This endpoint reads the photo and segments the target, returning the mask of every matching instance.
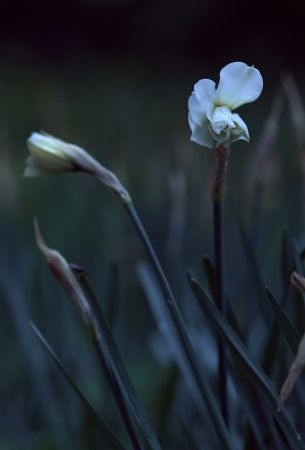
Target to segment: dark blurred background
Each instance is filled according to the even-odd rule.
[[[251,143],[236,142],[231,155],[228,194],[251,230],[250,177],[258,140],[285,71],[293,74],[302,93],[305,86],[305,40],[304,7],[301,1],[189,1],[92,0],[24,2],[11,0],[2,2],[0,8],[0,234],[1,243],[0,354],[0,449],[86,449],[86,417],[79,403],[48,357],[37,343],[28,325],[29,318],[37,323],[87,394],[120,432],[121,427],[107,390],[99,374],[97,362],[78,317],[48,272],[35,246],[31,219],[37,215],[45,241],[65,254],[68,260],[82,265],[88,269],[106,308],[112,311],[113,263],[118,262],[125,294],[117,318],[117,340],[136,385],[154,423],[158,423],[158,393],[167,372],[157,356],[164,345],[159,342],[134,269],[135,263],[144,257],[144,252],[125,213],[111,193],[85,175],[48,176],[34,180],[21,178],[27,153],[26,140],[32,131],[44,130],[61,138],[82,146],[117,173],[132,194],[189,322],[196,325],[196,310],[192,309],[184,277],[184,269],[190,265],[200,271],[202,254],[213,256],[210,184],[215,155],[191,143],[187,117],[187,101],[195,82],[202,78],[218,79],[220,69],[229,62],[240,61],[255,65],[262,73],[265,85],[261,99],[238,111],[249,126]],[[283,223],[288,225],[304,243],[301,178],[294,137],[291,130],[285,101],[280,121],[280,136],[268,170],[266,195],[262,204],[261,234],[255,247],[263,278],[279,289],[279,272]],[[227,206],[227,264],[231,269],[227,284],[231,295],[238,293],[239,315],[244,313],[243,294],[249,293],[245,270],[251,278],[254,270],[245,263],[234,209]],[[165,448],[180,449],[179,445],[165,436]]]
[[[221,0],[200,2],[195,0],[184,2],[177,2],[173,0],[162,1],[118,0],[100,1],[94,0],[23,2],[15,0],[1,4],[1,53],[2,61],[18,62],[19,58],[25,62],[30,58],[38,62],[65,64],[75,60],[81,61],[85,58],[91,58],[97,62],[101,62],[106,58],[126,58],[126,62],[131,61],[151,65],[151,70],[160,64],[169,66],[174,60],[178,67],[186,69],[196,66],[204,68],[211,64],[218,66],[219,61],[229,61],[239,59],[254,63],[263,69],[268,68],[274,76],[275,71],[285,69],[304,69],[304,7],[302,2],[272,1],[238,1],[232,2]]]

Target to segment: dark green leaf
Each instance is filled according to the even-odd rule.
[[[294,355],[296,354],[297,350],[301,337],[298,332],[293,325],[283,309],[270,290],[266,288],[267,299],[268,299],[273,310],[276,320]]]
[[[101,307],[90,283],[85,274],[81,274],[79,278],[81,286],[93,310],[102,333],[101,341],[103,341],[105,348],[107,362],[110,364],[114,376],[118,384],[136,419],[151,450],[162,450],[156,436],[152,429],[145,411],[136,393],[125,366],[121,358],[108,324]]]
[[[113,450],[126,450],[126,448],[118,439],[114,433],[106,423],[102,416],[84,395],[81,391],[63,366],[59,359],[44,337],[34,323],[30,322],[31,327],[36,336],[52,358],[70,385],[81,401],[88,411],[94,422],[101,433],[101,436],[106,449]]]
[[[231,443],[230,437],[222,419],[219,408],[206,381],[204,372],[202,375],[202,385],[205,390],[204,394],[209,399],[205,403],[202,396],[199,391],[198,385],[194,379],[194,374],[190,365],[181,346],[181,342],[178,336],[178,331],[173,322],[164,303],[159,287],[153,274],[143,262],[138,265],[138,273],[142,284],[145,291],[148,302],[160,331],[163,335],[167,343],[172,356],[180,370],[198,413],[204,422],[207,420],[206,409],[209,414],[218,438],[223,448],[229,449],[233,447]]]
[[[273,386],[257,363],[253,360],[244,344],[241,341],[220,312],[204,291],[197,281],[193,278],[190,278],[190,284],[195,295],[204,314],[207,315],[211,323],[216,330],[222,337],[239,362],[244,368],[249,381],[255,388],[259,389],[261,393],[265,398],[269,405],[276,420],[280,426],[292,449],[305,449],[305,445],[284,411],[278,412],[278,394]]]
[[[215,304],[215,270],[212,263],[206,254],[203,257],[203,264],[204,270],[207,278],[209,289]],[[232,327],[239,337],[243,340],[242,336],[242,332],[240,328],[236,317],[229,300],[226,295],[226,301],[227,315],[228,321]]]

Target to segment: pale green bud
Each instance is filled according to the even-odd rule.
[[[47,174],[64,173],[74,171],[82,171],[93,175],[106,185],[116,192],[122,199],[125,203],[130,201],[130,197],[128,193],[116,176],[116,175],[103,166],[82,148],[70,143],[61,140],[47,134],[34,132],[28,139],[27,143],[30,154],[26,161],[27,165],[24,171],[24,176],[31,177],[41,176]]]
[[[50,173],[65,172],[77,170],[77,162],[76,164],[77,154],[82,150],[78,147],[46,134],[38,133],[35,132],[28,138],[27,143],[30,155],[27,159],[27,165],[24,172],[24,175],[29,177],[38,176]]]

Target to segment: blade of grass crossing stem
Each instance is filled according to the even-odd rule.
[[[90,304],[94,311],[102,332],[104,340],[108,348],[109,358],[112,369],[135,417],[151,450],[161,450],[161,447],[155,434],[150,425],[149,420],[143,407],[139,400],[137,395],[131,382],[126,368],[122,360],[101,307],[99,303],[96,295],[86,275],[81,273],[79,277],[80,284]]]
[[[204,271],[206,275],[211,296],[215,303],[215,289],[214,285],[215,281],[215,274],[213,265],[207,255],[204,255],[203,260],[203,265]],[[230,324],[236,333],[240,338],[242,340],[243,340],[242,333],[238,323],[234,312],[232,308],[229,300],[226,295],[227,317],[227,319]]]
[[[281,306],[272,293],[267,287],[266,289],[267,299],[268,299],[272,308],[277,322],[294,356],[297,352],[298,346],[300,342],[301,337]]]
[[[30,325],[34,333],[45,349],[50,355],[55,363],[70,385],[79,398],[82,403],[86,408],[90,415],[93,421],[101,433],[103,444],[108,446],[113,450],[126,450],[126,447],[122,444],[114,433],[106,423],[101,415],[98,411],[83,394],[66,370],[57,356],[37,327],[33,322],[30,322]]]
[[[249,382],[255,387],[260,390],[266,399],[272,411],[273,415],[278,423],[290,446],[294,449],[305,449],[305,445],[300,436],[297,432],[284,410],[280,412],[277,410],[278,394],[273,386],[262,370],[251,357],[247,349],[227,322],[217,308],[204,291],[198,282],[189,274],[189,281],[192,289],[204,314],[208,316],[209,320],[216,330],[223,338],[230,349],[238,359],[240,363],[246,371]]]
[[[228,449],[232,449],[232,444],[230,440],[230,436],[223,419],[219,413],[218,409],[215,405],[215,401],[211,390],[203,375],[185,325],[177,305],[175,298],[155,252],[142,223],[132,202],[127,202],[125,206],[147,252],[149,259],[159,283],[162,291],[164,300],[177,332],[178,338],[180,342],[191,369],[194,381],[197,385],[199,394],[205,402],[220,443]]]

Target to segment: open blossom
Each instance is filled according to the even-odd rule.
[[[241,105],[255,101],[259,96],[263,88],[263,80],[259,71],[253,67],[241,62],[234,62],[225,66],[220,73],[220,79],[217,89],[215,84],[212,80],[206,79],[199,80],[194,86],[194,90],[190,97],[188,103],[189,110],[188,119],[192,134],[190,139],[200,145],[211,148],[218,144],[228,144],[240,139],[249,141],[249,134],[247,126],[238,114],[231,112]]]

